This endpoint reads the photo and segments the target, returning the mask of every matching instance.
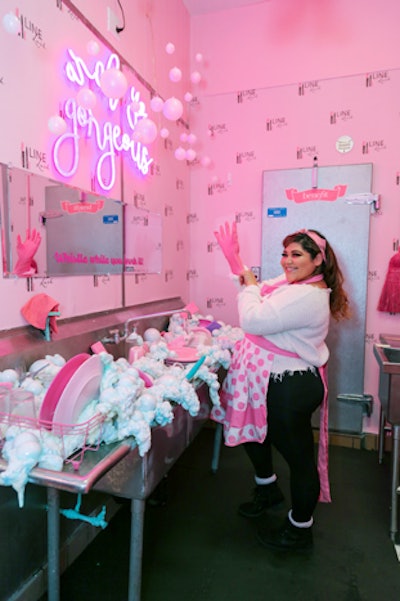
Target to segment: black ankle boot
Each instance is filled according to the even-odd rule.
[[[280,528],[268,531],[260,531],[257,536],[258,541],[264,546],[273,550],[302,551],[306,551],[312,549],[313,545],[313,540],[312,527],[304,528],[295,527],[287,517],[284,523]]]
[[[284,497],[275,480],[275,482],[265,485],[257,485],[254,490],[254,495],[253,500],[240,505],[238,511],[241,516],[249,518],[255,518],[260,516],[268,509],[273,508],[277,509],[281,506],[284,500]]]

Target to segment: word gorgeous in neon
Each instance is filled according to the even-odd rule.
[[[138,121],[148,116],[145,104],[140,98],[140,93],[132,86],[128,91],[129,97],[127,103],[122,106],[119,100],[108,98],[108,110],[112,114],[121,106],[124,113],[121,120],[125,124],[124,129],[118,124],[106,119],[100,122],[94,115],[91,109],[80,106],[75,97],[71,97],[66,100],[63,107],[64,119],[67,124],[67,131],[59,136],[54,143],[52,154],[55,168],[64,177],[72,177],[78,169],[81,157],[80,150],[80,138],[93,139],[96,148],[95,165],[95,179],[101,188],[108,191],[114,186],[116,179],[116,158],[118,154],[126,154],[140,172],[145,176],[149,171],[149,166],[153,161],[146,146],[132,139],[132,134]],[[105,70],[113,68],[119,69],[120,65],[119,57],[112,53],[105,64],[98,60],[91,69],[80,56],[75,54],[73,50],[68,49],[68,58],[65,69],[66,78],[77,87],[82,88],[92,82],[91,89],[97,86],[99,95],[104,96],[100,83],[101,77]]]

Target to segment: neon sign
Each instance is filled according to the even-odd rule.
[[[80,159],[80,138],[93,139],[98,153],[96,157],[95,172],[95,178],[99,186],[106,191],[112,189],[116,180],[116,158],[119,153],[126,154],[142,175],[148,174],[150,165],[153,161],[146,146],[132,139],[132,134],[139,120],[147,117],[146,107],[144,102],[140,99],[140,93],[133,86],[128,90],[129,98],[127,104],[123,106],[126,127],[124,131],[120,125],[106,119],[102,123],[97,119],[91,109],[79,106],[75,98],[70,97],[66,100],[63,107],[64,119],[67,124],[67,131],[57,137],[52,150],[52,155],[55,168],[62,176],[67,178],[73,176],[79,167]],[[82,87],[91,82],[97,87],[101,97],[105,97],[101,89],[100,78],[106,69],[120,67],[119,57],[114,54],[110,55],[106,64],[98,60],[91,70],[83,59],[68,48],[68,60],[65,69],[66,78],[74,85]],[[108,108],[110,113],[114,113],[120,105],[120,100],[108,98]]]

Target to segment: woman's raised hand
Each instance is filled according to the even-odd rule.
[[[214,231],[214,234],[221,249],[230,266],[232,273],[238,275],[245,269],[239,254],[240,250],[236,223],[234,221],[231,228],[227,221],[224,226],[220,226],[219,231]]]

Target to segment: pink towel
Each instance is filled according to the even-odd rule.
[[[22,307],[21,312],[26,321],[38,329],[45,330],[46,326],[46,322],[49,312],[58,311],[59,306],[59,302],[44,293],[41,293],[34,296]],[[49,322],[50,328],[53,332],[57,332],[58,330],[55,316],[51,316]]]

